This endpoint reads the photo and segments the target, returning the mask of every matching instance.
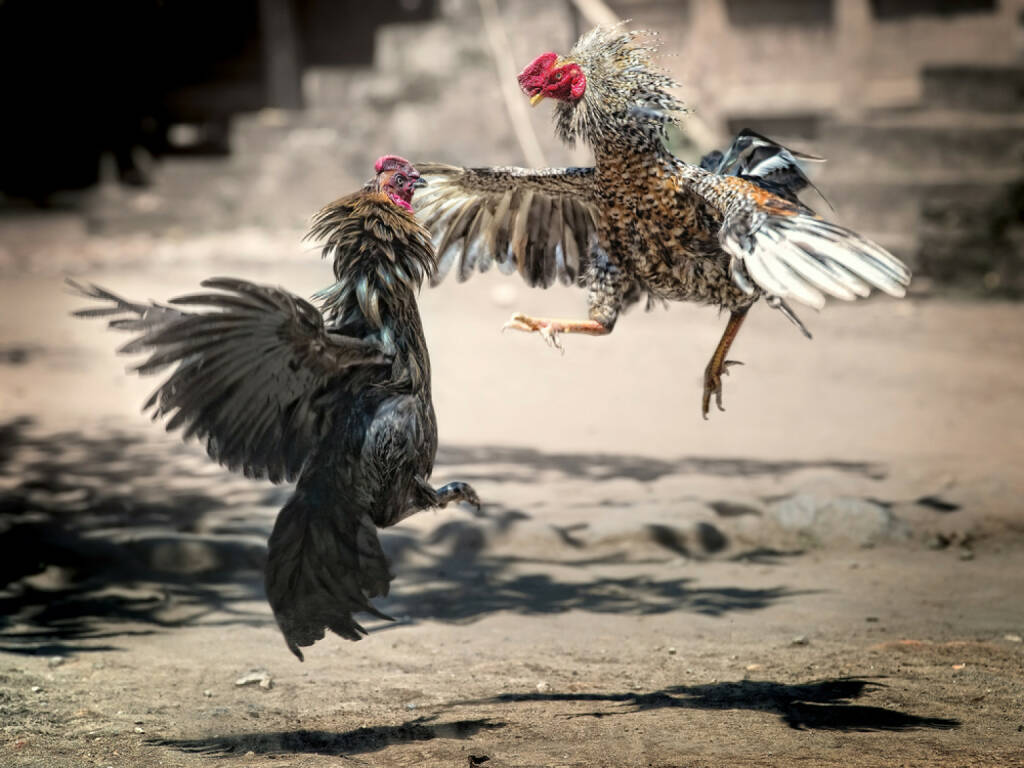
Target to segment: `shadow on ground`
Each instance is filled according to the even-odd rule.
[[[556,470],[568,478],[584,478],[597,481],[625,478],[646,482],[673,475],[697,474],[719,476],[783,475],[807,469],[828,469],[860,475],[873,479],[885,478],[886,469],[877,464],[826,459],[817,461],[703,457],[685,457],[672,460],[664,460],[643,456],[611,454],[549,453],[529,448],[498,446],[446,446],[439,450],[437,463],[468,466],[459,472],[464,481],[485,480],[492,482],[530,482],[535,480],[538,472]]]
[[[844,731],[901,731],[919,729],[953,729],[961,724],[953,719],[923,717],[885,708],[848,703],[874,688],[885,687],[880,683],[854,678],[837,678],[800,684],[745,680],[688,686],[676,686],[650,693],[525,693],[505,694],[489,699],[456,702],[456,706],[524,702],[588,702],[615,704],[616,708],[573,714],[568,716],[603,718],[665,708],[716,710],[746,710],[776,712],[790,728]]]
[[[149,740],[149,745],[175,748],[187,752],[226,757],[251,752],[258,754],[312,754],[342,756],[375,752],[393,745],[437,739],[467,739],[483,731],[501,729],[506,723],[484,719],[464,720],[436,723],[436,716],[425,716],[397,726],[364,727],[340,733],[304,730],[248,733],[194,740]]]
[[[290,489],[241,479],[212,465],[199,447],[169,440],[156,432],[89,434],[78,432],[38,435],[28,419],[0,425],[0,640],[0,651],[53,655],[113,648],[114,638],[200,623],[262,625],[272,623],[261,586],[266,536]],[[400,531],[385,533],[385,546],[399,576],[392,598],[380,602],[383,610],[408,622],[426,618],[469,622],[501,610],[532,614],[580,610],[602,613],[648,614],[682,610],[711,615],[761,609],[798,593],[776,586],[754,589],[733,587],[699,588],[690,577],[655,580],[635,573],[645,565],[692,553],[694,545],[712,553],[727,544],[715,530],[699,529],[693,542],[653,525],[649,537],[666,552],[663,560],[641,560],[622,552],[586,557],[586,545],[569,529],[559,530],[566,557],[551,559],[495,555],[487,548],[487,538],[531,519],[527,513],[497,503],[470,518],[444,521],[425,537]],[[464,463],[489,479],[503,479],[509,473],[558,468],[566,475],[656,477],[669,472],[756,473],[796,471],[808,463],[688,459],[673,463],[626,456],[555,455],[520,449],[469,447],[445,451],[443,461]],[[756,551],[748,561],[766,563],[796,552]],[[632,566],[630,575],[608,574],[607,566]],[[871,473],[871,465],[849,464],[845,471]]]

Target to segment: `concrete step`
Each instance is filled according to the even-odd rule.
[[[923,96],[924,103],[933,107],[972,111],[1017,112],[1024,110],[1024,67],[997,67],[962,65],[958,66],[926,67],[922,72]]]
[[[815,149],[829,159],[830,170],[837,171],[840,176],[860,176],[866,178],[893,179],[950,174],[999,174],[1014,173],[1024,166],[1024,115],[987,115],[929,110],[887,119],[877,119],[869,123],[848,125],[834,124],[826,128]]]

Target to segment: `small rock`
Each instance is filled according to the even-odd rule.
[[[33,685],[30,690],[34,693],[38,693],[42,691],[42,687],[38,685]]]
[[[947,548],[951,542],[950,538],[942,534],[937,533],[927,541],[927,545],[930,549],[939,550]]]
[[[550,691],[551,687],[549,683],[545,681],[539,681],[536,686],[537,691],[542,693]]]
[[[805,493],[799,493],[775,503],[769,510],[768,517],[780,525],[783,529],[807,535],[819,543],[847,541],[869,547],[878,541],[893,538],[900,538],[905,532],[905,528],[893,515],[887,507],[868,499],[849,497],[821,497]]]
[[[745,669],[748,671],[756,671],[762,669],[762,664],[753,663],[746,666]]]
[[[203,696],[209,698],[213,696],[213,692],[209,689],[205,689],[203,692]]]
[[[1024,640],[1021,635],[1013,633],[1008,633],[1003,636],[1003,639],[1009,641],[1009,642],[1020,643]]]
[[[66,660],[65,657],[59,656],[53,656],[48,658],[47,662],[48,666],[52,668],[57,667],[65,663]]]
[[[677,651],[675,647],[668,647],[667,651],[669,655],[674,655],[678,652]]]
[[[974,554],[972,550],[964,548],[961,548],[958,554],[958,558],[963,561],[969,561],[974,559]]]
[[[140,734],[145,733],[144,729],[141,727],[137,726],[133,728],[135,733]]]
[[[273,681],[269,672],[261,669],[259,670],[253,670],[235,681],[236,686],[241,686],[253,684],[258,684],[261,689],[270,690],[273,686]]]
[[[959,663],[957,664],[953,664],[951,668],[955,671],[959,671],[964,669],[966,665],[963,663]]]
[[[878,623],[879,621],[879,617],[873,616],[867,616],[866,618],[865,616],[865,621],[869,623]]]
[[[809,641],[806,635],[800,635],[795,637],[791,641],[791,645],[797,646],[801,646],[808,645]]]
[[[405,705],[407,709],[412,710],[416,709],[416,704],[412,702],[410,702]]]

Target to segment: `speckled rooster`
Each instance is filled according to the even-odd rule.
[[[750,308],[761,296],[800,325],[787,303],[788,299],[821,309],[825,294],[847,300],[867,296],[873,287],[900,298],[911,276],[907,268],[884,249],[847,229],[824,220],[798,201],[795,193],[808,184],[797,163],[798,154],[749,131],[740,135],[727,154],[708,158],[701,168],[678,159],[665,147],[666,127],[676,121],[683,105],[667,90],[677,84],[652,66],[652,47],[640,41],[641,34],[602,26],[584,35],[566,56],[543,53],[521,72],[518,83],[534,105],[546,98],[554,99],[556,131],[566,143],[587,142],[595,156],[595,167],[527,170],[519,168],[465,168],[417,162],[430,187],[416,202],[417,212],[433,236],[441,261],[434,282],[453,269],[461,280],[496,263],[504,272],[518,271],[530,285],[547,287],[558,280],[588,287],[588,320],[562,320],[515,314],[505,327],[541,334],[557,346],[559,333],[609,334],[621,310],[640,299],[702,302],[730,310],[731,314],[724,333],[705,371],[701,413],[707,418],[712,395],[722,410],[722,377],[735,362],[725,358]]]

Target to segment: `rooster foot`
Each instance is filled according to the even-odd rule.
[[[552,347],[564,351],[559,337],[560,333],[574,333],[599,336],[609,334],[610,328],[597,321],[593,320],[567,320],[544,318],[536,318],[520,313],[515,313],[503,327],[503,330],[512,329],[527,332],[539,332],[542,338]]]
[[[565,330],[564,324],[557,321],[534,318],[522,313],[515,313],[505,324],[501,330],[513,329],[528,332],[538,332],[549,346],[565,353],[557,334]]]
[[[461,501],[467,503],[473,507],[479,512],[481,508],[481,502],[475,490],[468,483],[455,481],[447,484],[437,490],[437,506],[442,508],[451,503]]]
[[[722,376],[728,375],[730,366],[737,365],[743,365],[741,361],[725,360],[718,364],[712,359],[704,372],[704,384],[702,404],[702,416],[707,421],[710,408],[711,395],[715,396],[716,405],[720,411],[725,411],[722,402]]]

